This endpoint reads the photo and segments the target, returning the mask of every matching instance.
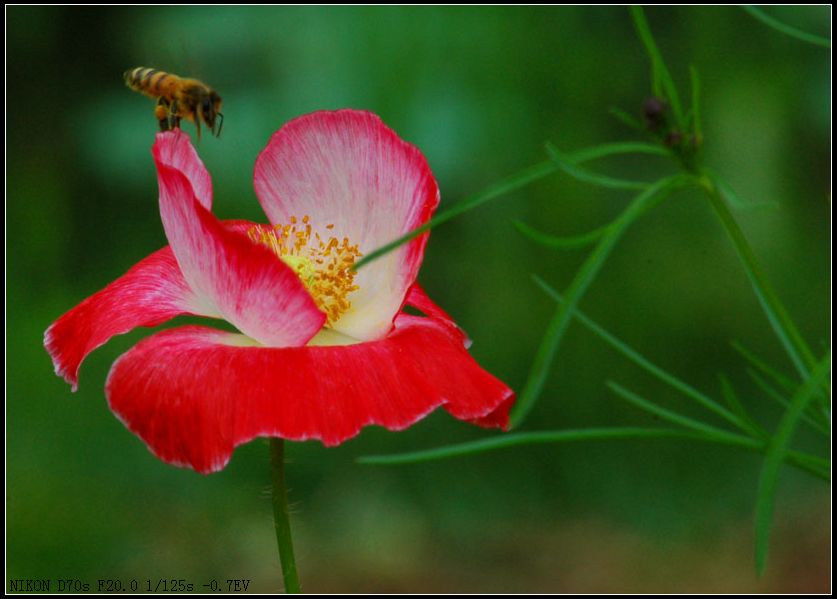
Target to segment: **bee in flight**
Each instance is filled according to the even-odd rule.
[[[211,88],[199,80],[184,78],[151,68],[138,67],[127,71],[123,75],[126,85],[130,88],[150,97],[158,99],[155,114],[162,131],[180,127],[181,118],[194,122],[196,126],[198,139],[200,139],[201,129],[200,122],[204,122],[215,136],[220,136],[224,116],[219,112],[222,102],[221,97]]]

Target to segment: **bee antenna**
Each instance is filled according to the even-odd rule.
[[[216,137],[220,137],[221,130],[223,125],[224,115],[220,112],[216,114],[219,117],[218,128],[216,135]]]

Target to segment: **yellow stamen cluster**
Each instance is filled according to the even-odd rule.
[[[252,240],[269,248],[297,273],[317,305],[327,316],[326,326],[331,326],[352,306],[347,296],[359,287],[353,283],[356,272],[351,268],[355,261],[362,255],[356,244],[352,245],[347,237],[343,237],[342,241],[332,236],[322,235],[311,226],[309,215],[304,215],[300,222],[294,215],[290,219],[290,223],[277,225],[271,228],[254,226],[247,233]],[[330,232],[334,227],[333,223],[324,227]]]

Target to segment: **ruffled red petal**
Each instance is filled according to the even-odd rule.
[[[435,303],[429,297],[419,284],[415,283],[410,289],[405,300],[405,304],[415,308],[450,328],[451,333],[458,336],[466,348],[470,347],[472,342],[463,329],[458,326],[451,316]],[[470,420],[466,415],[462,418],[476,425],[488,428],[507,428],[509,423],[509,413],[515,401],[515,395],[511,394],[497,409],[482,417]]]
[[[486,426],[506,427],[513,391],[481,368],[470,356],[450,327],[432,319],[400,315],[393,331],[385,339],[348,346],[277,348],[239,346],[243,337],[200,327],[184,327],[161,332],[139,343],[116,361],[107,380],[106,391],[112,410],[161,460],[207,473],[223,469],[235,447],[259,436],[274,436],[294,440],[318,439],[326,445],[336,445],[357,434],[364,425],[380,425],[392,430],[404,429],[441,405],[458,418]]]
[[[150,255],[99,292],[89,297],[55,321],[45,332],[44,344],[53,361],[56,373],[72,385],[74,391],[77,387],[79,367],[86,356],[114,336],[125,333],[139,326],[155,326],[180,314],[206,314],[184,279],[170,248],[166,247]]]

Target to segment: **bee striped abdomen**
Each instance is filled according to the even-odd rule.
[[[151,68],[137,67],[124,73],[124,79],[126,84],[131,88],[152,97],[159,97],[165,94],[165,89],[162,84],[166,79],[180,79],[175,76],[166,72]]]

